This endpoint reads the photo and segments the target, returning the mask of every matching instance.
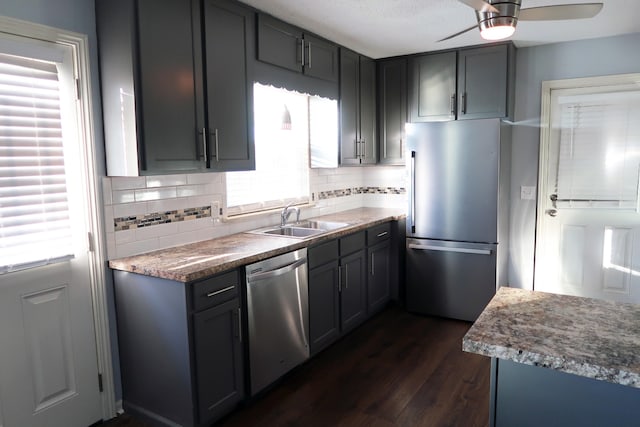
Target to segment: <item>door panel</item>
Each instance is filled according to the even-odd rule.
[[[342,258],[340,262],[342,271],[341,294],[341,318],[342,332],[345,333],[357,326],[365,319],[366,311],[366,252],[362,250]]]
[[[474,119],[506,116],[507,96],[507,67],[508,49],[506,45],[473,49],[461,50],[458,59],[458,119]]]
[[[342,48],[340,50],[340,160],[341,164],[360,164],[358,143],[359,139],[359,119],[360,115],[359,104],[359,56],[355,53]]]
[[[634,303],[640,302],[640,217],[638,209],[638,188],[640,164],[640,124],[633,119],[640,111],[640,94],[635,84],[623,76],[606,76],[598,78],[544,82],[543,93],[543,121],[549,123],[542,131],[537,225],[534,286],[535,290]]]
[[[415,157],[412,162],[410,184],[413,209],[410,210],[408,221],[409,235],[433,239],[474,242],[497,242],[498,168],[500,140],[498,119],[469,122],[439,122],[407,125],[408,147],[408,156],[415,151]],[[415,225],[415,232],[410,230]]]
[[[22,309],[27,352],[30,356],[30,368],[34,374],[35,412],[43,410],[77,393],[74,368],[69,312],[68,283],[60,287],[50,289],[22,296]]]
[[[409,65],[411,75],[410,86],[410,122],[438,121],[455,120],[456,86],[456,52],[439,53],[412,58]]]
[[[138,121],[141,125],[139,132],[144,142],[144,171],[152,172],[202,169],[205,165],[201,150],[201,137],[197,133],[203,124],[198,123],[195,87],[195,78],[192,17],[192,1],[168,0],[160,2],[153,0],[138,0],[139,74],[140,100],[135,102],[139,106]]]
[[[62,263],[3,275],[0,279],[0,340],[3,344],[0,353],[0,392],[6,425],[42,427],[53,425],[83,426],[99,421],[101,412],[95,340],[92,318],[92,309],[88,275],[84,275],[77,265],[81,260],[76,259]]]
[[[209,155],[210,167],[215,170],[248,170],[255,169],[253,134],[253,81],[247,74],[247,45],[252,41],[253,13],[249,10],[224,1],[208,0],[205,4],[205,21],[206,73],[208,107],[209,143]]]
[[[304,73],[310,76],[330,81],[336,82],[339,76],[338,51],[338,46],[307,34],[305,34],[304,39],[306,47],[305,52],[306,56],[304,68]]]
[[[375,164],[377,156],[376,149],[376,79],[375,71],[376,67],[374,61],[366,57],[360,56],[360,69],[359,76],[360,98],[360,139],[362,142],[362,164]]]
[[[302,71],[303,58],[302,53],[303,46],[302,41],[302,32],[298,29],[278,20],[266,15],[260,14],[258,17],[258,59],[265,62],[298,72]]]
[[[403,59],[379,62],[378,75],[379,116],[380,133],[378,137],[380,142],[379,155],[381,164],[405,165],[403,143],[405,139],[404,130],[407,119],[406,109],[407,83],[407,60]]]
[[[334,260],[324,265],[309,270],[309,315],[310,347],[311,355],[313,355],[333,342],[340,336],[340,321],[338,283],[338,261]]]

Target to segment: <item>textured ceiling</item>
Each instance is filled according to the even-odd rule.
[[[446,42],[435,42],[440,39],[474,25],[476,21],[474,10],[455,0],[240,0],[245,3],[373,58],[377,58],[480,44],[485,43],[478,31],[474,30]],[[542,22],[519,22],[515,35],[510,38],[518,47],[640,32],[640,0],[599,0],[605,4],[602,10],[595,18],[585,20]],[[582,0],[523,0],[522,8],[560,4],[582,3]]]

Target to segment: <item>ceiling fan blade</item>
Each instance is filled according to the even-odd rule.
[[[477,11],[482,12],[488,12],[499,13],[498,9],[493,6],[487,2],[483,0],[459,0],[460,2],[469,6]]]
[[[468,28],[456,33],[449,36],[445,38],[438,40],[437,42],[445,41],[453,38],[463,34],[474,29],[478,28],[478,26],[477,24]]]
[[[521,21],[537,21],[560,20],[582,19],[591,18],[597,15],[603,7],[603,3],[584,3],[580,4],[572,4],[547,6],[528,8],[520,10],[518,20]]]

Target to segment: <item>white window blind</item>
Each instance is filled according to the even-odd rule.
[[[254,88],[254,122],[256,171],[230,172],[226,174],[227,202],[227,215],[231,216],[281,207],[289,203],[298,204],[309,203],[309,110],[308,95],[255,83]],[[286,110],[290,116],[290,127],[283,123]]]
[[[0,54],[0,273],[54,262],[73,257],[63,146],[60,104],[60,91],[56,64],[47,62]]]
[[[560,140],[556,188],[558,207],[583,207],[637,209],[640,178],[640,91],[629,91],[563,96],[558,99],[559,134]]]

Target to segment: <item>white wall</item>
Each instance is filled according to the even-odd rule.
[[[635,73],[640,72],[640,32],[631,35],[563,43],[518,49],[516,64],[516,90],[515,123],[512,151],[510,268],[509,277],[511,286],[532,289],[533,281],[534,246],[536,213],[536,201],[520,200],[520,186],[537,186],[541,89],[542,81],[615,74]]]

